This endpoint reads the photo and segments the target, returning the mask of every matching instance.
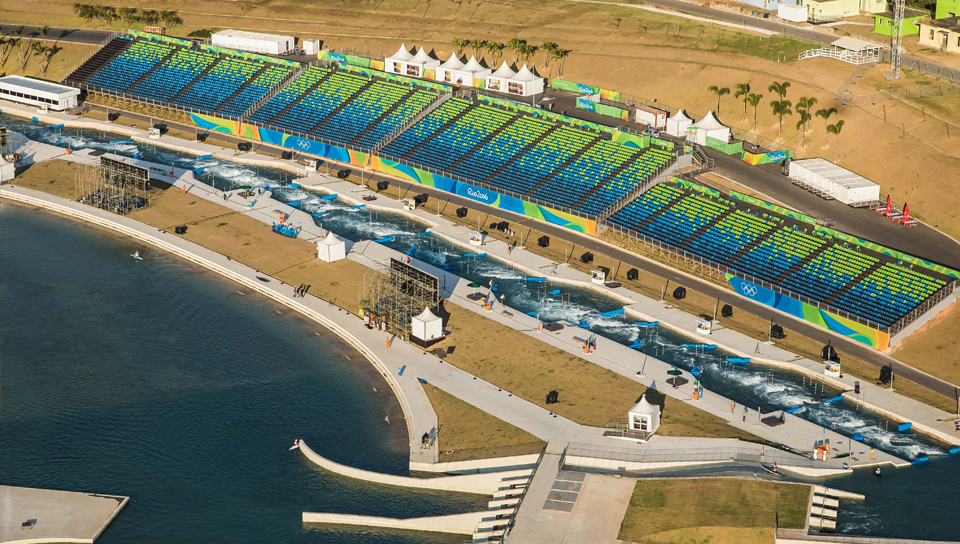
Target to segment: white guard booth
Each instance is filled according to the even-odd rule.
[[[345,241],[339,238],[332,232],[328,232],[327,236],[321,240],[317,242],[318,257],[321,261],[328,262],[335,262],[346,258],[346,246]]]
[[[39,107],[46,107],[52,110],[61,111],[77,107],[77,97],[80,93],[79,89],[54,83],[13,75],[0,78],[0,98],[12,101]]]
[[[291,36],[285,36],[252,32],[237,30],[224,30],[211,35],[211,45],[237,50],[263,54],[278,55],[289,54],[295,52],[295,38]]]
[[[691,127],[689,133],[688,140],[692,140],[701,145],[706,145],[707,138],[712,138],[727,144],[730,137],[730,129],[719,122],[711,110],[705,117]]]
[[[780,3],[778,6],[778,17],[784,20],[792,22],[802,23],[807,21],[808,11],[807,6]]]
[[[426,345],[439,340],[443,338],[442,318],[433,314],[427,307],[421,314],[412,318],[411,323],[411,333],[414,342],[420,345]]]
[[[453,85],[458,83],[464,86],[475,87],[475,80],[485,80],[488,75],[492,72],[490,68],[485,67],[481,64],[472,56],[465,65],[455,54],[451,54],[450,59],[443,63],[436,69],[435,80],[442,83]]]
[[[822,158],[791,160],[789,168],[789,177],[808,189],[826,198],[833,198],[850,206],[866,205],[879,199],[880,185]]]
[[[426,70],[435,70],[440,66],[440,62],[429,54],[421,47],[416,55],[411,54],[406,48],[403,43],[396,53],[390,56],[385,59],[385,68],[388,72],[405,76],[419,78],[424,78]]]
[[[649,403],[643,395],[638,403],[628,411],[629,421],[629,430],[654,434],[659,427],[660,423],[660,407]]]
[[[686,116],[683,110],[678,110],[678,112],[666,120],[666,133],[676,137],[686,137],[688,128],[692,126],[694,122],[693,119]]]
[[[666,127],[667,119],[667,112],[662,110],[646,106],[640,106],[635,109],[635,121],[639,124],[646,124],[653,128],[661,130]]]

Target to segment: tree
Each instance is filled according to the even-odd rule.
[[[470,45],[474,48],[476,56],[479,58],[482,58],[482,54],[481,51],[485,49],[486,41],[479,39],[475,39],[470,42]]]
[[[111,24],[115,20],[119,19],[117,12],[115,8],[111,6],[96,6],[98,17],[103,20],[107,25]]]
[[[720,113],[719,114],[720,107],[720,99],[722,96],[730,93],[730,89],[725,87],[719,87],[715,85],[708,86],[708,91],[715,93],[717,96],[717,103],[716,114],[719,119]]]
[[[14,37],[13,44],[14,46],[18,47],[19,51],[18,58],[21,72],[23,72],[26,61],[24,49],[25,41],[22,37],[26,27],[22,25],[9,32],[9,35]]]
[[[753,128],[755,131],[757,122],[757,108],[763,96],[763,94],[750,93],[744,101],[754,108],[754,117]]]
[[[539,47],[526,43],[522,43],[520,47],[519,52],[520,56],[523,60],[524,64],[528,64],[531,56],[535,54]]]
[[[33,53],[41,58],[41,76],[45,76],[46,73],[53,56],[58,50],[56,47],[49,47],[40,42],[35,42],[32,46]]]
[[[41,39],[46,39],[47,36],[51,28],[50,26],[43,26],[41,27],[36,27],[37,32],[39,35]]]
[[[523,45],[526,45],[526,40],[522,40],[518,38],[513,38],[507,43],[506,47],[514,52],[514,63],[516,63],[518,59]]]
[[[176,11],[167,10],[163,10],[160,14],[160,19],[163,21],[167,28],[173,28],[182,25],[183,21]]]
[[[133,24],[139,22],[140,18],[138,10],[135,8],[125,7],[121,7],[119,11],[119,15],[124,22],[128,24]]]
[[[556,48],[551,52],[551,56],[558,62],[558,77],[562,77],[563,64],[565,59],[571,51],[569,50],[565,50],[560,48]]]
[[[770,102],[770,104],[773,110],[773,114],[779,116],[778,129],[778,139],[782,138],[782,120],[784,115],[792,115],[792,102],[788,100],[774,100]]]
[[[827,132],[830,133],[835,134],[836,138],[836,153],[834,162],[838,162],[839,152],[839,135],[844,125],[844,120],[838,120],[835,124],[827,126]]]
[[[0,36],[0,65],[5,64],[6,54],[7,50],[11,45],[12,40],[7,38],[3,36]]]
[[[544,62],[543,67],[544,69],[548,68],[548,62],[552,55],[553,50],[557,48],[557,44],[549,41],[545,41],[540,45],[540,49],[544,54]]]
[[[817,111],[815,115],[823,119],[824,125],[824,147],[827,147],[827,137],[828,133],[827,128],[827,121],[832,115],[837,113],[837,108],[830,108],[828,109],[821,109]]]
[[[458,56],[462,56],[463,50],[469,43],[469,40],[461,38],[453,38],[451,44],[456,48]]]
[[[160,14],[155,10],[144,10],[141,15],[141,20],[145,25],[150,26],[156,26],[160,19]]]
[[[622,22],[622,18],[618,17],[615,19],[616,23],[616,30],[618,33],[620,25]]]
[[[801,148],[806,137],[806,133],[808,132],[808,123],[813,117],[809,111],[817,103],[817,99],[813,97],[800,97],[795,108],[800,115],[801,120],[798,124],[797,129],[802,127],[801,138],[799,144]]]
[[[92,6],[88,4],[83,4],[75,3],[72,7],[77,16],[84,20],[88,23],[98,15]]]
[[[497,42],[487,42],[486,47],[487,51],[491,54],[492,63],[490,65],[495,67],[496,62],[498,61],[502,54],[503,49],[506,47],[505,44]]]
[[[746,118],[747,98],[750,93],[750,85],[747,83],[739,83],[735,85],[736,90],[733,97],[737,98],[741,98],[743,102],[743,114],[741,118],[741,121]]]
[[[788,88],[792,85],[788,82],[781,82],[783,83],[774,82],[768,87],[768,91],[772,92],[777,93],[781,100],[782,101],[786,94]]]

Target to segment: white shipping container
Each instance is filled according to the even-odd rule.
[[[822,158],[807,159],[790,161],[789,177],[798,180],[813,189],[849,205],[873,201],[879,199],[879,185],[859,175]]]
[[[272,55],[278,55],[292,53],[295,48],[295,39],[291,36],[284,36],[233,30],[225,30],[214,34],[211,40],[213,45],[226,48],[256,53]]]
[[[807,21],[808,11],[807,6],[797,5],[781,4],[778,5],[778,17],[784,20],[794,22],[801,23]]]
[[[667,112],[665,111],[650,107],[644,106],[635,108],[635,119],[638,124],[648,124],[652,127],[658,129],[664,129],[666,126]]]

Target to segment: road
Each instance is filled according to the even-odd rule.
[[[67,42],[94,45],[98,45],[111,35],[112,31],[82,29],[60,28],[50,28],[45,39],[63,41]],[[37,31],[37,27],[31,26],[26,26],[23,37],[30,38],[39,39],[40,35]],[[0,24],[0,33],[4,36],[9,36],[10,32],[20,25]]]

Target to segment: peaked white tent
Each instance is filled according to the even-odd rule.
[[[686,137],[688,127],[693,126],[694,120],[686,116],[682,109],[671,117],[666,120],[666,133],[676,137]]]
[[[629,410],[629,430],[649,433],[651,436],[659,428],[660,422],[660,407],[649,403],[643,394],[640,400],[634,407]]]
[[[385,58],[385,70],[391,73],[413,77],[424,78],[427,70],[433,70],[440,66],[440,61],[432,57],[421,47],[418,52],[413,56],[403,43],[396,53],[390,56]]]
[[[428,307],[421,314],[412,318],[411,323],[411,334],[415,342],[423,344],[429,343],[443,338],[442,319],[431,312]]]
[[[486,89],[491,91],[506,92],[507,86],[507,81],[515,76],[516,74],[504,60],[500,67],[486,77]]]
[[[317,242],[318,258],[325,262],[333,262],[345,259],[346,255],[346,246],[345,241],[337,237],[332,231],[328,231],[327,236],[321,240]]]
[[[487,76],[487,84],[486,88],[489,90],[508,93],[523,96],[532,96],[543,92],[544,84],[543,78],[535,74],[524,64],[520,70],[515,73],[504,61],[500,68],[495,72]]]
[[[475,80],[483,80],[491,73],[491,69],[483,66],[473,57],[465,64],[453,54],[452,54],[449,60],[440,65],[436,70],[435,77],[436,81],[448,84],[455,84],[460,83],[461,85],[474,87]]]
[[[711,110],[706,116],[692,126],[688,138],[701,145],[706,145],[706,141],[708,137],[718,140],[724,143],[728,143],[730,136],[730,129],[719,122]]]

